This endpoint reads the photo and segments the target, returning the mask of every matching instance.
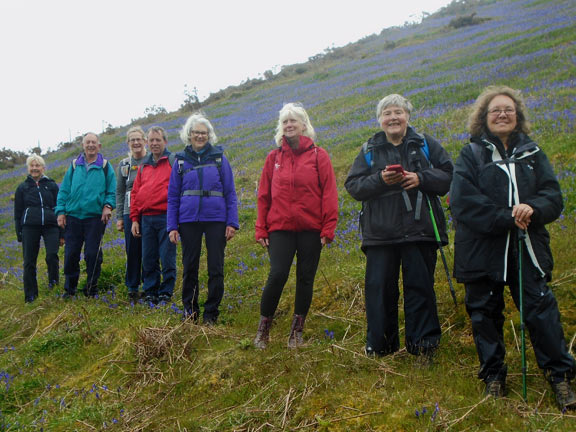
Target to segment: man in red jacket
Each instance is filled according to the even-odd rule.
[[[174,159],[171,154],[166,148],[167,143],[166,134],[163,128],[158,126],[152,126],[148,132],[148,141],[151,154],[139,169],[131,194],[130,215],[132,222],[132,234],[136,237],[142,237],[142,253],[143,287],[146,302],[155,303],[170,302],[173,293],[176,277],[176,245],[170,242],[166,227],[167,197],[168,186]]]

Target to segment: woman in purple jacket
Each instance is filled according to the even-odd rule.
[[[212,126],[208,119],[201,113],[195,113],[189,117],[180,134],[180,138],[186,145],[184,151],[176,154],[177,162],[173,166],[168,192],[167,228],[171,242],[175,244],[182,238],[183,283],[182,296],[185,316],[197,322],[200,310],[198,302],[198,272],[202,241],[202,237],[205,236],[208,270],[208,297],[204,305],[203,322],[208,325],[216,324],[219,313],[219,307],[224,291],[224,251],[227,241],[233,238],[239,226],[238,219],[237,201],[232,170],[220,146],[215,146],[217,139]]]

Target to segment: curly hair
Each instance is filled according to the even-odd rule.
[[[506,86],[488,86],[481,93],[473,105],[467,124],[468,130],[472,136],[481,136],[487,132],[487,119],[488,107],[490,103],[496,96],[503,95],[512,99],[515,105],[517,124],[516,131],[526,134],[530,134],[530,125],[526,117],[526,108],[523,97],[520,91]]]
[[[192,114],[187,120],[180,132],[180,138],[182,142],[186,145],[190,145],[190,137],[192,129],[198,124],[202,124],[207,128],[209,141],[212,144],[216,144],[218,140],[213,127],[211,123],[202,111],[197,111]]]

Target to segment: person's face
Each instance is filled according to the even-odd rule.
[[[148,143],[150,150],[156,160],[158,158],[164,153],[166,146],[166,142],[163,138],[161,133],[156,131],[150,131],[148,135]]]
[[[385,108],[384,108],[380,115],[380,124],[388,139],[392,138],[396,139],[405,135],[407,129],[409,117],[407,112],[403,108],[396,106],[390,106]]]
[[[128,144],[129,148],[133,155],[137,156],[143,154],[145,150],[146,140],[144,136],[139,132],[131,132],[128,137]]]
[[[306,128],[305,124],[301,121],[293,117],[287,117],[282,121],[282,125],[283,135],[289,140],[296,137],[302,136]]]
[[[83,149],[85,154],[88,159],[96,158],[101,149],[101,144],[98,139],[94,134],[87,134],[83,139]]]
[[[490,132],[497,137],[506,139],[517,127],[517,118],[515,104],[513,100],[509,96],[503,95],[498,95],[492,99],[487,108],[487,127]]]
[[[197,151],[202,150],[206,145],[209,139],[209,133],[208,128],[203,124],[199,123],[194,125],[190,132],[190,142],[194,150]]]
[[[36,161],[32,161],[28,166],[28,172],[31,177],[35,180],[38,180],[44,175],[45,169],[44,165],[41,164]]]

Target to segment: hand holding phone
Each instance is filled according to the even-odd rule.
[[[389,165],[386,167],[386,171],[390,171],[398,173],[403,175],[404,177],[405,175],[405,173],[403,169],[402,165],[398,164],[393,164],[395,165]]]

